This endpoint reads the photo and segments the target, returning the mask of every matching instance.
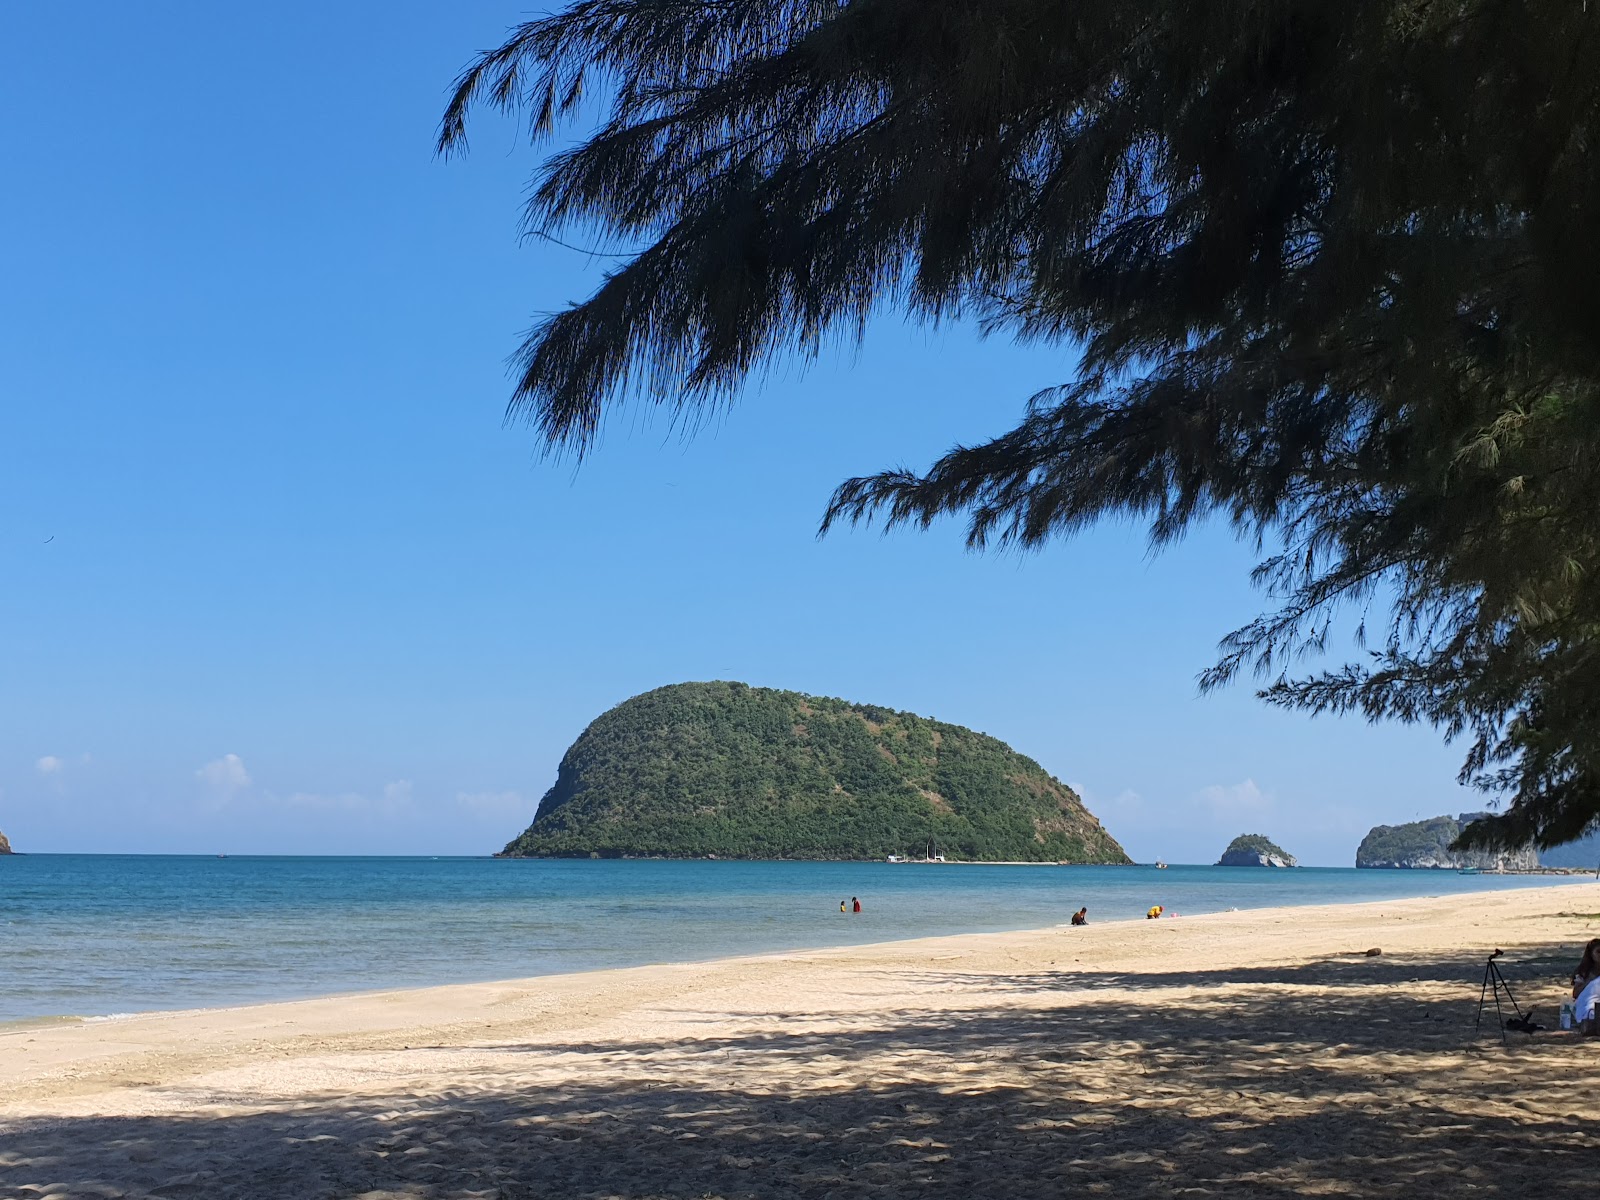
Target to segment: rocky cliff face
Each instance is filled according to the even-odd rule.
[[[1298,865],[1295,857],[1262,835],[1241,835],[1231,842],[1216,865],[1284,868],[1290,868]]]
[[[1456,817],[1446,816],[1394,826],[1375,826],[1363,839],[1356,853],[1356,867],[1363,868],[1448,869],[1471,868],[1483,869],[1530,870],[1539,866],[1539,854],[1531,848],[1513,852],[1456,852],[1449,848],[1465,826],[1485,813],[1463,813]]]
[[[1230,866],[1242,866],[1288,868],[1296,866],[1298,862],[1291,856],[1287,857],[1246,850],[1230,850],[1224,852],[1217,865]]]
[[[0,855],[9,854],[13,853],[10,843],[2,831],[0,833]]]

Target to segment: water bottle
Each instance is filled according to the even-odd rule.
[[[1562,1002],[1559,1019],[1559,1026],[1561,1030],[1570,1031],[1575,1027],[1575,1012],[1574,1003],[1570,1002]]]

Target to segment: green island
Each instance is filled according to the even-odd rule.
[[[1446,815],[1392,826],[1379,825],[1372,828],[1358,846],[1355,865],[1359,868],[1378,869],[1487,869],[1530,870],[1539,866],[1539,853],[1531,847],[1513,851],[1463,851],[1454,849],[1453,845],[1469,824],[1490,814],[1464,813],[1457,816]]]
[[[554,786],[543,796],[534,823],[502,852],[509,857],[637,857],[856,860],[942,855],[951,860],[1125,864],[1132,861],[1071,789],[998,739],[955,725],[868,704],[719,681],[673,684],[633,697],[596,718],[563,755]]]
[[[1257,834],[1244,834],[1233,839],[1226,848],[1217,865],[1224,866],[1294,867],[1298,865],[1296,858],[1265,836]]]

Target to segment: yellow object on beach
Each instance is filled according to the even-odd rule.
[[[1216,1195],[1258,1193],[1267,1163],[1284,1194],[1436,1195],[1579,1196],[1592,1189],[1596,1140],[1575,1066],[1586,1047],[1550,1034],[1511,1054],[1462,1054],[1477,986],[1461,947],[1496,944],[1532,958],[1581,943],[1600,904],[1600,884],[1582,882],[1487,893],[1192,915],[1177,932],[1129,937],[1126,922],[1107,921],[1063,939],[1057,926],[262,1004],[0,1029],[0,1195],[144,1193],[181,1170],[190,1194],[223,1200],[263,1194],[263,1180],[289,1181],[273,1194],[297,1196],[355,1178],[379,1195],[486,1195],[559,1164],[562,1195],[659,1193],[664,1162],[682,1194],[742,1194],[820,1196],[841,1190],[839,1157],[878,1162],[886,1090],[915,1105],[895,1114],[908,1141],[941,1142],[984,1167],[982,1196],[1034,1195],[1045,1178],[1063,1194],[1169,1195],[1174,1178],[1217,1180]],[[1516,1152],[1515,1179],[1491,1187],[1484,1114],[1513,1109],[1533,1136],[1563,1136],[1573,1150]],[[903,1194],[953,1195],[941,1161],[901,1160]],[[1092,1097],[1098,1120],[1040,1125],[1039,1097]],[[1445,999],[1430,1020],[1393,1020],[1417,1001],[1416,973]],[[1553,1013],[1568,996],[1564,978],[1530,980],[1528,1000]],[[1093,970],[1094,987],[1058,989],[1042,1004],[1038,981]],[[1351,955],[1382,927],[1383,959]],[[1174,957],[1178,941],[1187,961],[1205,964],[1205,987]],[[1227,1043],[1227,1055],[1208,1058],[1197,1047]]]

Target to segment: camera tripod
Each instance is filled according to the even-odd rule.
[[[1531,1034],[1540,1027],[1532,1023],[1533,1010],[1523,1013],[1496,961],[1504,952],[1497,948],[1486,961],[1474,1033],[1475,1038],[1479,1034],[1485,1007],[1492,995],[1496,1010],[1497,1021],[1503,1045],[1507,1042],[1506,1033],[1507,1028]],[[1513,1011],[1514,1019],[1505,1019],[1500,999],[1502,992]]]

